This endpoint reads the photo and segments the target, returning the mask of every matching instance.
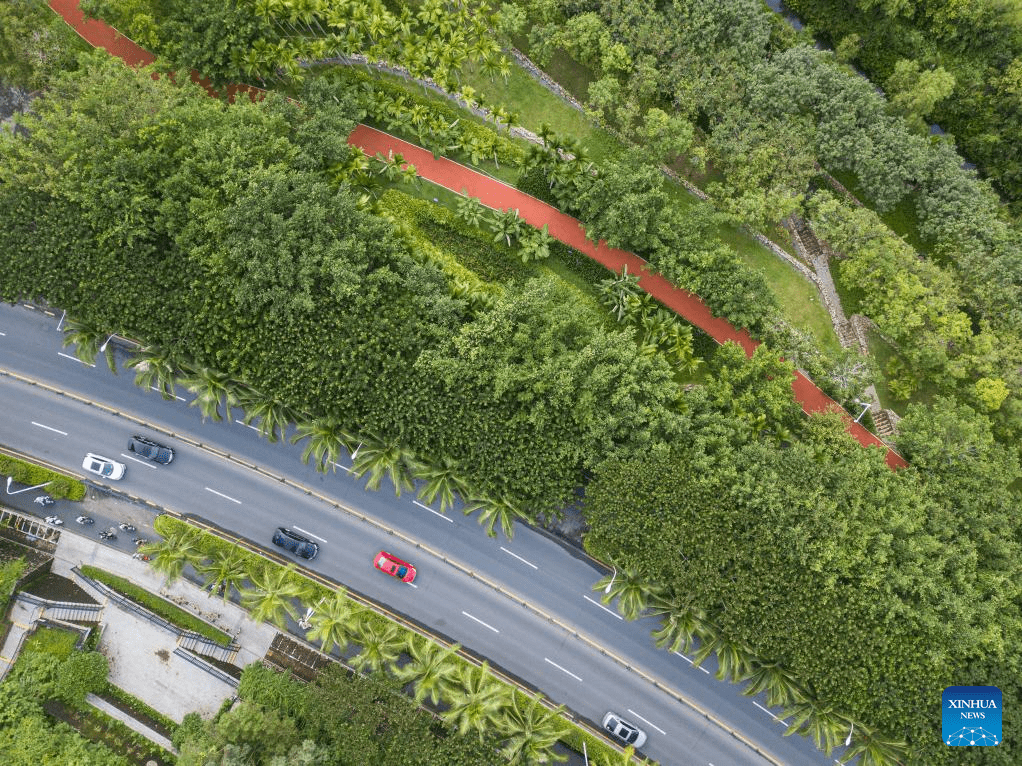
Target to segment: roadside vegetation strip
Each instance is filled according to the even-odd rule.
[[[307,493],[376,526],[470,576],[496,592],[517,603],[594,649],[694,711],[776,766],[783,766],[783,762],[708,711],[697,703],[647,672],[603,647],[598,641],[586,635],[523,598],[506,590],[500,585],[477,573],[469,567],[384,525],[311,490],[305,489]],[[270,561],[282,565],[280,561],[264,552],[211,526],[193,521],[168,517],[159,517],[154,525],[158,533],[166,534],[168,524],[190,525],[222,540],[229,540]],[[413,630],[435,642],[446,645],[445,641],[374,602],[345,591],[348,598],[377,612],[408,630]],[[309,580],[332,590],[342,586],[310,570],[295,570]],[[502,673],[498,675],[507,683],[519,687],[520,683]],[[478,660],[460,650],[458,655],[478,666]],[[491,673],[499,674],[491,669]]]
[[[169,622],[179,627],[202,635],[222,645],[229,645],[233,640],[231,636],[181,608],[122,577],[89,565],[82,565],[81,570],[84,575],[106,585],[112,589]]]
[[[208,557],[215,560],[231,549],[241,546],[264,564],[286,571],[293,570],[292,580],[302,578],[314,589],[296,587],[290,591],[290,598],[309,604],[321,604],[328,596],[355,604],[356,611],[348,613],[342,633],[326,639],[315,611],[311,618],[312,628],[310,635],[318,634],[326,654],[336,645],[343,650],[351,643],[358,644],[366,620],[382,619],[405,633],[397,643],[409,648],[416,637],[452,651],[451,662],[456,664],[445,671],[452,677],[458,677],[457,663],[474,668],[507,685],[520,704],[536,699],[547,710],[558,715],[566,727],[559,738],[573,748],[581,750],[583,741],[591,754],[619,754],[622,750],[615,744],[609,744],[599,731],[578,720],[564,708],[547,699],[535,689],[524,687],[521,682],[480,660],[457,644],[451,644],[442,638],[375,603],[310,570],[295,568],[292,562],[283,561],[217,529],[194,521],[161,516],[154,523],[155,530],[167,540],[188,540],[187,546],[192,550],[193,565]],[[226,590],[233,588],[241,595],[246,591],[242,585],[247,576],[242,572],[240,560],[235,578]],[[380,670],[384,667],[368,668],[360,666],[357,655],[351,660],[344,660],[344,665],[353,665],[363,670]],[[201,534],[197,539],[188,537],[188,529],[196,529]],[[328,603],[321,611],[326,619],[331,609]]]
[[[78,478],[68,474],[58,467],[5,446],[0,446],[0,475],[9,476],[16,482],[30,486],[47,484],[39,490],[57,499],[66,499],[79,502],[86,496],[86,485]]]

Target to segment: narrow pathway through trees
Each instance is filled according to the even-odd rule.
[[[508,185],[445,158],[435,159],[430,151],[364,125],[358,125],[347,140],[370,155],[400,153],[425,179],[458,193],[463,191],[493,208],[518,210],[522,219],[538,229],[547,224],[550,235],[619,273],[626,264],[630,273],[640,275],[639,285],[650,295],[721,343],[731,340],[739,344],[749,356],[759,344],[743,329],[736,329],[727,320],[713,316],[711,311],[696,295],[673,285],[663,277],[646,270],[646,262],[629,252],[609,247],[602,241],[597,245],[586,239],[580,222],[555,208]],[[101,47],[133,66],[154,63],[155,57],[105,23],[85,19],[78,6],[78,0],[49,0],[50,7],[67,21],[81,37],[95,47]],[[792,386],[796,399],[807,414],[844,410],[797,369]],[[893,468],[904,467],[908,463],[866,428],[847,417],[848,430],[862,446],[877,446],[886,450],[886,463]]]

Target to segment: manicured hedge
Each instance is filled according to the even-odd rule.
[[[222,645],[229,645],[233,639],[230,635],[210,625],[184,610],[121,577],[91,566],[83,565],[81,570],[86,576],[99,581],[178,627],[198,633]]]
[[[12,477],[15,482],[31,486],[52,482],[43,489],[54,498],[78,501],[85,497],[86,489],[84,484],[80,481],[37,465],[6,455],[0,455],[0,475]]]

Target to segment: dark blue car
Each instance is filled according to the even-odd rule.
[[[165,465],[171,463],[174,457],[174,450],[142,436],[135,435],[128,441],[128,450],[140,456],[157,463]]]
[[[318,544],[307,538],[283,527],[278,527],[272,539],[273,543],[303,558],[311,560],[317,556],[319,551]]]

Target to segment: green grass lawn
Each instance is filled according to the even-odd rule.
[[[57,660],[63,660],[70,656],[79,637],[75,632],[45,627],[40,627],[26,639],[23,649],[25,653],[42,653],[51,655]]]
[[[558,49],[554,54],[545,70],[551,77],[556,82],[583,104],[587,101],[589,85],[598,79],[598,75],[589,68],[573,59],[570,55]]]
[[[519,125],[536,133],[544,122],[548,124],[557,135],[576,137],[594,160],[603,161],[621,153],[625,147],[620,141],[606,131],[596,126],[584,115],[547,90],[520,67],[514,65],[507,82],[498,76],[492,80],[483,74],[466,69],[462,74],[462,82],[472,87],[484,96],[487,104],[492,105],[502,104],[510,111],[518,114]]]

